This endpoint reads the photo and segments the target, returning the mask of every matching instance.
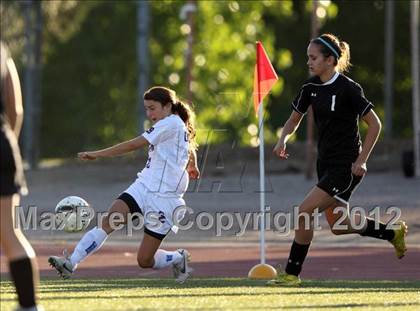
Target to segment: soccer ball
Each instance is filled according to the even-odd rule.
[[[88,202],[81,198],[76,196],[68,196],[60,201],[55,208],[56,220],[56,224],[58,228],[63,230],[66,232],[79,232],[86,229],[90,222],[93,217],[93,210],[88,203]]]

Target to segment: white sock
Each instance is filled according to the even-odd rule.
[[[70,258],[70,260],[73,266],[73,270],[75,270],[78,264],[82,261],[87,257],[92,254],[100,248],[103,244],[108,236],[106,232],[102,228],[95,227],[86,233],[78,243],[75,248]]]
[[[167,251],[160,249],[158,249],[155,254],[154,257],[154,264],[153,269],[161,269],[171,265],[174,263],[177,263],[181,261],[183,257],[182,256],[178,251]]]

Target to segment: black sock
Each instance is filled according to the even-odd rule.
[[[375,230],[375,221],[372,219],[367,218],[367,225],[366,230],[362,233],[359,234],[362,236],[367,236],[380,239],[391,241],[394,237],[395,235],[394,230],[385,228],[387,225],[379,222],[379,228]]]
[[[24,308],[27,308],[35,306],[35,293],[33,271],[32,266],[30,258],[26,257],[9,262],[9,267],[11,276],[15,285],[17,295],[20,306]]]
[[[295,241],[293,241],[287,265],[285,271],[286,273],[291,274],[297,276],[301,273],[302,265],[307,255],[310,244],[305,245],[299,244]]]

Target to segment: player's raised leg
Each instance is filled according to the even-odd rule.
[[[405,242],[405,238],[408,231],[408,227],[404,221],[400,221],[396,224],[396,228],[388,228],[387,224],[379,222],[376,225],[374,220],[360,215],[356,213],[354,216],[353,223],[350,220],[348,210],[347,215],[344,219],[341,211],[344,209],[339,210],[335,208],[342,202],[337,202],[328,207],[325,211],[327,220],[333,234],[338,235],[356,233],[360,234],[362,236],[366,236],[389,241],[394,247],[397,258],[403,258],[407,250]],[[360,229],[355,228],[355,225],[360,225],[363,224]],[[340,224],[336,223],[340,218]]]
[[[77,244],[72,254],[69,257],[65,252],[63,257],[53,256],[49,257],[48,261],[57,271],[60,276],[65,279],[69,278],[76,268],[79,263],[99,249],[104,243],[109,235],[114,231],[115,226],[127,223],[127,216],[130,212],[130,209],[124,201],[117,199],[113,203],[107,216],[103,219],[102,228],[96,227],[87,232]],[[110,221],[110,216],[116,213],[122,216],[122,221],[117,223],[111,224]]]

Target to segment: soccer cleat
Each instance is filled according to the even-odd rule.
[[[283,274],[278,275],[276,279],[271,280],[266,283],[269,286],[286,286],[284,287],[291,286],[289,287],[299,286],[301,283],[301,279],[297,276],[285,273],[281,273]]]
[[[64,257],[52,256],[48,258],[48,263],[49,261],[50,266],[55,268],[59,276],[64,279],[69,279],[71,276],[73,272],[74,268],[70,260],[66,250],[64,250],[63,253]]]
[[[193,271],[193,269],[192,268],[188,266],[188,262],[192,259],[188,251],[184,249],[178,249],[177,251],[182,255],[182,259],[180,262],[172,264],[173,275],[174,275],[176,282],[180,283],[181,284],[185,282],[190,276]]]
[[[405,244],[405,238],[407,234],[408,230],[408,227],[404,221],[403,221],[398,222],[398,223],[400,227],[399,229],[394,229],[394,233],[395,233],[394,237],[390,242],[394,247],[395,248],[396,256],[400,259],[404,257],[405,253],[407,250],[407,248]]]
[[[271,286],[280,286],[289,287],[287,286],[293,287],[298,286],[301,284],[301,280],[299,276],[292,275],[287,273],[282,270],[281,266],[276,267],[278,277],[274,279],[267,282],[266,285]]]

